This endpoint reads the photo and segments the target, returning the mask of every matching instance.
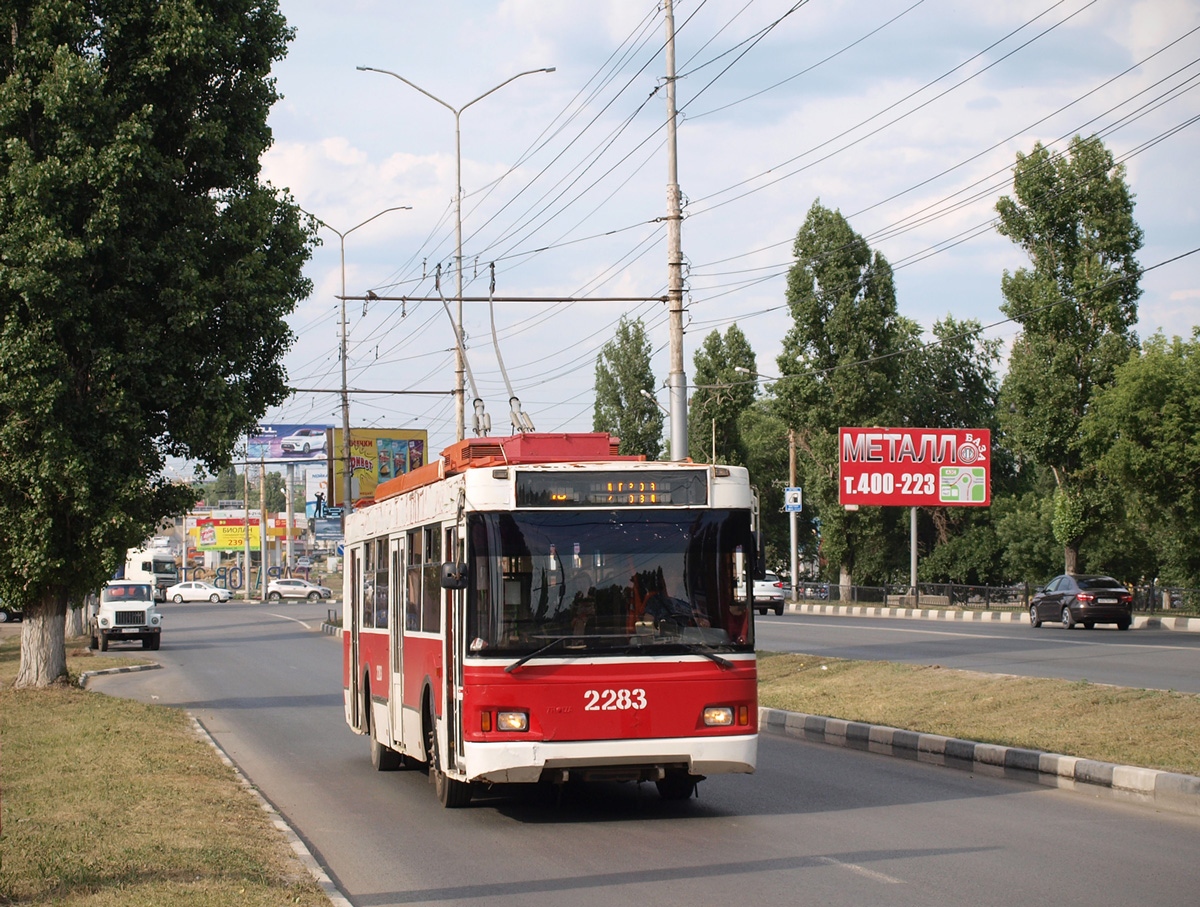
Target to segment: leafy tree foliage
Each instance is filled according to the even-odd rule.
[[[1077,570],[1080,545],[1090,533],[1104,525],[1104,497],[1080,447],[1080,425],[1096,391],[1110,384],[1118,367],[1137,344],[1131,329],[1136,320],[1141,270],[1135,256],[1142,243],[1142,232],[1133,219],[1133,197],[1125,182],[1124,171],[1099,139],[1075,137],[1066,155],[1053,154],[1039,143],[1029,155],[1018,154],[1012,196],[998,201],[999,231],[1019,244],[1029,257],[1032,266],[1002,277],[1003,311],[1023,328],[1013,347],[1001,397],[1001,415],[1006,441],[1017,454],[1052,471],[1056,481],[1054,535],[1064,549],[1067,571]]]
[[[277,97],[269,67],[283,56],[290,33],[273,0],[32,0],[3,4],[6,39],[0,46],[0,468],[0,595],[26,609],[19,686],[43,686],[64,677],[63,619],[68,602],[97,589],[124,551],[148,537],[161,517],[180,513],[195,500],[195,491],[160,478],[167,456],[192,458],[211,472],[227,464],[236,439],[288,394],[281,358],[293,339],[283,319],[311,289],[302,274],[314,233],[285,195],[259,181],[259,158],[271,142],[266,113]]]
[[[1150,577],[1160,575],[1164,582],[1200,588],[1200,434],[1200,329],[1195,329],[1189,342],[1177,337],[1168,342],[1160,333],[1147,340],[1139,351],[1116,370],[1114,382],[1096,395],[1082,425],[1087,448],[1103,473],[1115,483],[1119,499],[1127,504],[1135,534],[1150,544],[1142,562]],[[1151,551],[1157,562],[1149,561]]]
[[[650,363],[652,348],[641,319],[630,320],[622,316],[613,339],[602,348],[596,362],[596,391],[593,422],[594,431],[608,431],[620,439],[620,454],[644,455],[649,459],[659,459],[662,452],[664,415],[654,401],[645,395],[654,393],[655,381]]]
[[[739,465],[745,465],[747,455],[738,420],[754,402],[756,395],[756,357],[744,334],[734,323],[726,331],[724,338],[717,330],[710,333],[694,356],[694,390],[688,407],[689,421],[688,433],[691,458],[697,462],[715,462]],[[745,372],[736,371],[740,366]]]
[[[949,429],[984,428],[997,435],[996,412],[999,383],[996,367],[1000,358],[1001,341],[982,338],[978,320],[959,321],[949,315],[934,324],[932,339],[924,344],[915,323],[905,344],[913,350],[902,357],[898,404],[905,426]],[[1003,582],[997,542],[987,509],[969,507],[927,507],[919,510],[919,549],[924,556],[919,563],[921,580],[977,584]],[[991,452],[993,484],[1002,480],[1006,470],[1006,456],[993,445]]]
[[[896,512],[878,507],[850,513],[838,506],[837,432],[840,426],[896,424],[898,418],[900,361],[895,355],[906,332],[897,312],[892,271],[885,258],[853,231],[841,213],[824,208],[819,201],[812,206],[794,244],[795,263],[788,274],[787,299],[793,320],[778,360],[781,379],[773,388],[780,421],[795,430],[806,501],[821,519],[822,552],[843,585],[852,582],[854,575],[882,577],[892,575],[899,566],[894,546],[887,543],[899,531]]]

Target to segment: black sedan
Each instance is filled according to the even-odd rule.
[[[1090,630],[1096,623],[1115,623],[1120,630],[1127,630],[1132,624],[1132,594],[1115,578],[1099,575],[1067,575],[1057,576],[1036,593],[1030,604],[1030,621],[1032,628],[1040,627],[1043,621],[1060,621],[1067,630],[1079,624]]]

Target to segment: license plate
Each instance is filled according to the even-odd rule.
[[[1117,604],[1118,600],[1115,598],[1099,598],[1097,603],[1104,604]]]

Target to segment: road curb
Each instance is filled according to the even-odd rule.
[[[759,707],[759,729],[761,733],[816,742],[1005,778],[1108,797],[1185,815],[1200,816],[1200,777],[1124,765],[1119,765],[1041,751],[978,742],[765,707]]]
[[[789,602],[784,605],[787,613],[832,616],[878,617],[900,619],[942,620],[969,622],[1029,623],[1028,613],[1024,609],[1004,611],[903,608],[873,605],[816,604]],[[1152,628],[1191,632],[1200,632],[1200,618],[1166,617],[1134,615],[1133,629]]]
[[[231,769],[240,784],[253,795],[274,826],[284,838],[297,858],[304,866],[328,898],[333,907],[354,907],[309,849],[305,842],[265,795],[252,784],[209,732],[202,722],[189,712],[188,717],[196,734],[209,744],[223,763]]]
[[[159,663],[150,663],[146,664],[116,667],[92,671],[88,671],[80,673],[78,683],[81,688],[86,688],[88,683],[92,677],[116,674],[137,672],[158,669],[162,667]]]

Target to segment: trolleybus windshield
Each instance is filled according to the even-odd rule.
[[[467,635],[471,655],[524,656],[547,647],[555,656],[575,652],[648,654],[678,652],[681,646],[728,652],[754,650],[750,610],[733,596],[736,581],[752,574],[754,546],[748,511],[646,509],[613,511],[525,511],[471,514],[468,519],[468,558],[470,577]]]

